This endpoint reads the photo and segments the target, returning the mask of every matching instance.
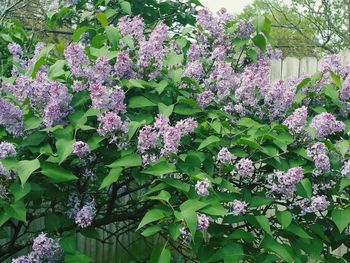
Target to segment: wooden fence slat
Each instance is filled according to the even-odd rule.
[[[299,75],[299,59],[294,57],[286,57],[282,64],[282,78],[283,80],[287,80],[290,77],[295,76],[293,77],[298,77]]]
[[[301,59],[300,62],[299,76],[302,76],[304,73],[309,74],[313,74],[317,72],[317,59],[314,57],[305,57]]]

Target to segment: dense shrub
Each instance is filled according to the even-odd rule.
[[[223,10],[216,16],[203,8],[198,14],[196,27],[184,27],[180,33],[172,31],[161,21],[152,28],[146,27],[141,17],[122,17],[117,26],[101,26],[94,29],[101,41],[88,44],[70,43],[59,56],[53,52],[54,46],[38,44],[33,59],[24,59],[18,46],[8,46],[15,62],[12,78],[4,79],[0,106],[1,144],[0,226],[13,230],[8,242],[0,248],[2,260],[33,243],[32,252],[12,262],[90,261],[76,250],[75,234],[79,232],[93,238],[98,228],[113,222],[127,221],[129,232],[136,229],[146,237],[158,234],[161,238],[151,252],[147,251],[136,260],[155,262],[183,261],[202,262],[307,262],[311,260],[344,262],[332,255],[332,250],[342,245],[349,246],[348,231],[350,216],[348,193],[350,165],[348,159],[349,141],[348,100],[350,96],[349,68],[342,66],[336,54],[327,58],[320,73],[300,79],[269,83],[270,60],[281,55],[266,44],[271,24],[265,17],[257,17],[253,24],[249,21],[232,22],[232,17]],[[43,217],[46,225],[33,234],[29,229],[30,224]]]

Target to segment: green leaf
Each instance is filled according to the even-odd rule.
[[[172,52],[168,54],[165,60],[165,66],[170,66],[170,67],[178,65],[178,64],[181,65],[184,59],[184,58],[183,54],[177,54],[174,52]]]
[[[270,32],[271,28],[271,22],[267,17],[262,15],[258,15],[254,20],[254,25],[257,33],[263,32],[266,36],[268,36]]]
[[[263,35],[259,34],[257,34],[252,40],[254,44],[258,47],[263,51],[265,52],[266,51],[266,47],[267,43],[265,37]]]
[[[99,13],[98,14],[97,12],[96,17],[103,26],[107,26],[108,24],[108,20],[105,14],[101,12]]]
[[[195,236],[196,231],[197,227],[197,215],[195,211],[190,209],[181,209],[181,214],[183,217],[193,237],[194,236]]]
[[[339,88],[341,88],[342,84],[342,80],[341,80],[340,76],[336,75],[334,72],[330,71],[329,72],[329,73],[335,85]]]
[[[93,28],[85,26],[83,26],[75,30],[72,36],[72,40],[75,42],[78,42],[79,41],[82,34],[89,30],[92,30]]]
[[[289,263],[294,262],[294,261],[288,250],[285,248],[287,247],[279,243],[269,236],[267,234],[261,244],[262,247],[269,251],[273,251],[275,253],[287,262]]]
[[[61,138],[56,141],[56,144],[57,152],[59,163],[60,164],[67,159],[67,158],[72,152],[72,145],[74,144],[75,140],[71,140],[67,138]]]
[[[297,225],[292,223],[293,224],[291,224],[286,228],[284,229],[304,239],[312,239],[312,238],[308,233],[304,231],[304,229]]]
[[[343,157],[345,156],[345,155],[348,151],[350,147],[350,144],[348,140],[340,140],[342,141],[338,141],[335,146],[336,148]]]
[[[108,167],[112,168],[121,167],[135,167],[140,166],[142,165],[142,161],[140,155],[136,154],[129,154],[131,155],[124,156],[120,158],[108,166]]]
[[[174,104],[168,106],[162,103],[158,103],[158,106],[159,112],[161,115],[169,117],[172,113],[174,109]]]
[[[325,85],[323,89],[324,94],[330,98],[331,98],[332,102],[336,105],[339,105],[339,96],[338,92],[334,86],[332,85]]]
[[[63,69],[66,63],[66,61],[64,60],[58,60],[51,66],[50,67],[48,71],[48,75],[50,79],[54,79],[61,76],[65,74],[65,70]]]
[[[148,237],[153,235],[157,233],[162,229],[161,226],[157,225],[153,225],[153,226],[148,227],[141,233],[144,237]]]
[[[161,208],[153,208],[147,212],[141,221],[137,229],[137,230],[148,224],[152,222],[157,221],[166,217],[170,215],[171,214],[169,211],[169,210]]]
[[[100,147],[100,144],[99,143],[104,140],[104,138],[96,134],[93,135],[88,139],[87,144],[88,144],[91,151],[96,149]]]
[[[117,46],[121,38],[121,35],[118,29],[119,28],[117,28],[113,26],[106,26],[105,28],[106,34],[109,40],[112,44],[113,46]]]
[[[265,217],[267,216],[261,215],[257,216],[255,216],[255,218],[259,224],[262,228],[267,234],[272,235],[272,233],[270,227],[269,220]]]
[[[292,221],[292,215],[289,211],[285,210],[286,211],[276,211],[276,215],[277,219],[282,226],[284,228],[288,227]]]
[[[24,127],[26,131],[29,130],[37,128],[42,123],[42,119],[38,117],[34,116],[30,116],[29,118],[25,118],[24,123]]]
[[[16,168],[15,168],[17,172],[21,182],[22,186],[26,183],[31,174],[36,170],[40,168],[40,163],[38,159],[33,159],[35,160],[25,160],[18,162],[18,164]]]
[[[26,208],[24,202],[20,201],[18,201],[8,206],[6,206],[5,209],[5,213],[12,218],[24,222],[26,222]]]
[[[171,194],[170,196],[169,192],[162,190],[161,191],[158,195],[154,196],[147,197],[147,199],[154,200],[162,200],[168,202],[169,202],[169,201],[171,197]]]
[[[350,179],[346,178],[342,178],[340,184],[340,191],[341,191],[345,188],[350,185]]]
[[[350,221],[350,208],[349,208],[342,210],[337,208],[332,211],[332,219],[335,224],[337,227],[340,233],[349,225]]]
[[[68,235],[70,236],[66,236],[62,238],[61,238],[59,242],[61,247],[65,253],[75,253],[76,249],[76,236],[72,235]]]
[[[215,254],[210,258],[208,262],[241,262],[245,255],[242,245],[237,243],[229,243],[215,252]]]
[[[25,185],[16,184],[18,183],[14,183],[10,186],[10,190],[14,197],[15,202],[19,201],[21,199],[27,195],[31,190],[31,185],[28,183],[23,184]]]
[[[299,195],[306,198],[311,198],[312,194],[312,186],[311,182],[308,178],[304,178],[297,186],[296,190],[297,190],[298,195]]]
[[[121,174],[123,168],[117,167],[112,169],[111,170],[108,175],[104,178],[102,183],[99,189],[102,189],[110,186],[110,185],[118,180]]]
[[[131,15],[131,6],[129,2],[125,1],[124,1],[120,3],[122,10],[129,15]]]
[[[142,96],[134,96],[130,98],[128,105],[129,108],[137,108],[152,107],[157,105],[155,104],[148,99]]]
[[[190,185],[177,179],[169,178],[165,178],[161,180],[166,183],[166,184],[175,188],[182,191],[188,193],[190,189]]]
[[[92,262],[91,258],[88,256],[78,251],[77,251],[73,254],[69,254],[65,255],[64,259],[64,263],[88,263]]]
[[[220,142],[221,140],[217,136],[211,135],[213,136],[210,136],[203,141],[199,146],[197,150],[200,150],[209,146],[213,144],[216,144]]]
[[[79,179],[70,171],[66,170],[63,168],[55,164],[51,163],[43,163],[42,165],[42,169],[41,173],[48,177],[52,182],[57,183],[73,181]]]
[[[155,176],[161,176],[165,174],[176,172],[176,167],[175,165],[164,160],[161,160],[152,166],[147,169],[142,171],[142,173],[149,174]]]

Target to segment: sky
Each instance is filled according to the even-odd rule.
[[[230,13],[236,13],[236,14],[242,11],[246,5],[248,5],[254,1],[252,0],[201,0],[201,3],[205,6],[207,7],[214,12],[219,10],[220,8],[225,7],[228,11]]]

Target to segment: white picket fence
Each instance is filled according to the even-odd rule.
[[[143,241],[138,239],[139,236],[134,233],[128,233],[121,236],[118,243],[114,237],[109,240],[110,243],[102,243],[94,239],[87,238],[79,234],[77,237],[77,248],[85,254],[91,257],[92,261],[97,263],[102,262],[121,263],[128,262],[129,257],[128,253],[132,253],[134,255],[142,255],[144,251],[149,249]],[[273,81],[281,79],[286,80],[290,77],[299,77],[305,73],[312,74],[320,70],[322,63],[322,59],[319,60],[314,57],[305,57],[301,59],[293,57],[287,57],[287,58],[273,61],[270,72],[270,80]],[[101,240],[105,238],[109,235],[108,232],[112,232],[116,230],[116,228],[123,225],[119,223],[117,224],[112,224],[106,227],[107,231],[99,231]],[[340,53],[340,55],[344,64],[350,63],[350,50],[345,50]],[[346,252],[346,248],[343,247],[333,252],[337,255],[342,255]],[[35,227],[44,226],[43,221]],[[123,246],[128,247],[128,249],[123,248]]]

